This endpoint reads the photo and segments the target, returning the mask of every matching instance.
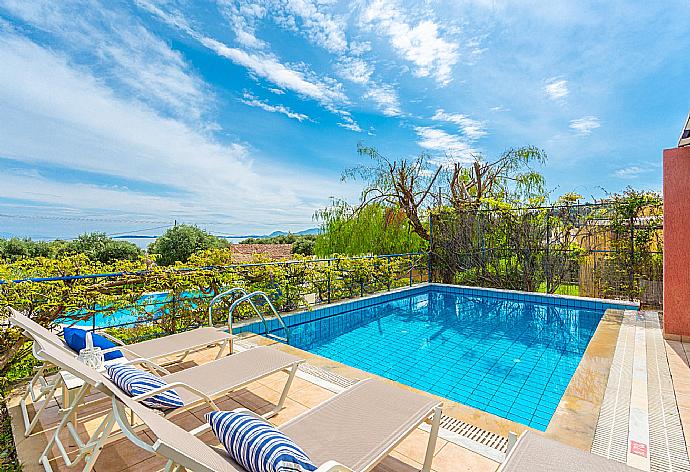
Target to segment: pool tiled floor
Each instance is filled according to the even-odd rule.
[[[357,309],[291,327],[291,344],[301,349],[469,406],[539,430],[545,431],[603,315],[603,311],[551,305],[518,299],[484,298],[476,296],[430,292]]]

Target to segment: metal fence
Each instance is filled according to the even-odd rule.
[[[208,320],[208,307],[211,300],[221,291],[231,286],[240,286],[249,291],[261,290],[267,293],[278,311],[286,312],[353,298],[427,281],[430,279],[427,252],[296,260],[169,270],[183,277],[198,277],[201,272],[228,282],[214,287],[199,286],[192,288],[144,292],[131,303],[85,307],[67,314],[60,320],[64,324],[76,324],[93,330],[128,327],[155,322],[165,324],[164,331],[174,332]],[[92,274],[72,276],[17,280],[10,283],[37,282],[44,284],[62,284],[77,281],[122,282],[122,296],[136,284],[145,284],[146,277],[156,275],[148,271],[131,273]],[[229,302],[219,305],[214,318],[217,323],[227,322],[227,312],[221,309],[229,307]],[[238,311],[238,317],[251,316],[252,312],[247,309]],[[197,284],[205,284],[202,276]],[[130,282],[134,278],[140,282]]]
[[[645,306],[660,307],[662,303],[662,253],[663,249],[662,230],[663,221],[658,209],[642,209],[636,217],[622,218],[617,208],[609,204],[570,205],[569,206],[451,212],[435,214],[430,218],[431,236],[430,260],[434,280],[467,285],[478,285],[536,292],[559,293],[577,296],[639,300]]]

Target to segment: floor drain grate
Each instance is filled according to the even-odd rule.
[[[343,388],[347,388],[357,383],[357,380],[350,379],[322,368],[311,365],[307,363],[300,364],[300,370],[315,377]]]
[[[627,463],[627,444],[629,420],[629,412],[635,341],[636,318],[632,312],[626,312],[621,325],[604,398],[596,428],[591,452],[622,463]]]
[[[649,429],[649,467],[651,472],[672,471],[690,472],[690,465],[666,354],[657,312],[642,312],[626,311],[620,329],[605,395],[596,429],[591,452],[623,463],[627,463],[631,398],[631,386],[635,353],[635,330],[644,327],[647,371],[647,393]]]
[[[459,435],[483,445],[504,453],[506,453],[508,442],[507,438],[475,426],[453,417],[443,416],[441,422],[441,427],[446,430]]]
[[[690,471],[690,465],[680,418],[665,350],[665,343],[662,336],[658,316],[655,312],[646,312],[647,328],[648,388],[649,409],[650,465],[650,471]]]

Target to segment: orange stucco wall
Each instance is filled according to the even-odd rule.
[[[664,231],[664,332],[668,335],[690,336],[690,147],[663,150]]]

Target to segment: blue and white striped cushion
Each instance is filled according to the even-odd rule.
[[[136,368],[130,365],[114,364],[106,367],[108,375],[117,386],[130,396],[136,396],[144,394],[161,387],[168,385],[164,380],[148,372]],[[142,400],[141,403],[149,407],[157,409],[167,409],[180,407],[184,405],[183,401],[174,389],[170,389],[158,393],[151,397]]]
[[[271,425],[249,414],[240,412],[214,411],[206,414],[206,418],[218,438],[233,459],[250,472],[309,472],[317,469],[303,450],[298,447],[293,441]]]

